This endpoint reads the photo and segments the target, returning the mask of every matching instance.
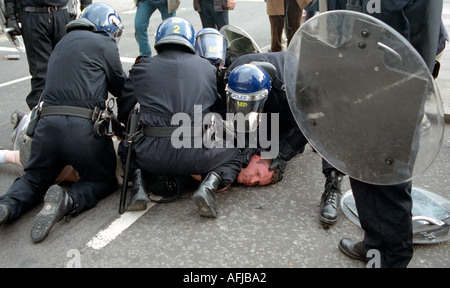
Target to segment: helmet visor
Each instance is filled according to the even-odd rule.
[[[217,65],[221,66],[224,65],[226,54],[226,49],[227,45],[226,41],[223,36],[215,34],[210,33],[208,34],[204,34],[199,36],[196,40],[195,45],[196,54],[211,61],[213,65]]]
[[[229,128],[233,127],[235,132],[252,132],[256,130],[260,121],[259,115],[263,112],[265,102],[268,96],[268,90],[265,89],[251,94],[245,94],[233,91],[227,85],[226,91],[227,113],[232,113],[235,117],[227,117],[227,124]]]

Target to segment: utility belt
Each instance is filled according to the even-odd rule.
[[[113,114],[112,109],[114,106],[114,101],[109,101],[113,99],[108,99],[106,102],[106,109],[102,110],[98,107],[91,109],[73,106],[47,106],[40,109],[40,105],[36,106],[31,112],[30,119],[26,134],[30,137],[34,137],[34,131],[37,125],[39,119],[46,116],[59,115],[77,117],[83,118],[91,120],[94,124],[93,128],[95,136],[99,137],[104,136],[116,136],[123,139],[126,137],[125,130],[125,126],[117,120],[116,116]],[[113,103],[111,107],[111,103]]]
[[[68,8],[68,7],[67,3],[66,5],[56,6],[41,7],[25,6],[22,9],[27,12],[42,13],[50,13],[55,12],[59,10],[64,10]]]
[[[48,106],[42,108],[40,114],[40,118],[47,116],[54,115],[62,115],[78,117],[82,118],[91,119],[94,123],[97,118],[100,111],[99,109],[91,109],[79,107],[71,106]]]

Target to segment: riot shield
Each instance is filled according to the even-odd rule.
[[[8,28],[6,27],[6,23],[5,10],[4,1],[0,1],[0,27],[3,32],[4,32],[8,39],[15,48],[20,52],[25,52],[25,47],[24,45],[22,36],[18,36],[13,34],[14,29],[12,28]]]
[[[227,48],[227,52],[232,59],[236,59],[240,56],[247,54],[256,53],[261,53],[261,49],[259,47],[249,34],[248,35],[245,31],[238,27],[233,25],[225,25],[220,29],[220,33],[224,36],[228,44]]]
[[[444,129],[443,107],[435,82],[422,58],[406,39],[386,24],[371,16],[351,11],[340,10],[323,13],[307,21],[295,34],[288,49],[285,66],[285,83],[290,107],[296,121],[305,136],[320,155],[339,170],[358,180],[372,184],[391,185],[407,181],[424,172],[433,162],[441,147]]]
[[[431,244],[444,242],[450,240],[450,235],[449,231],[450,227],[450,201],[441,196],[423,189],[415,187],[413,187],[412,191],[413,207],[412,211],[413,231],[413,242],[416,244]],[[354,198],[351,190],[343,194],[340,204],[342,211],[351,222],[360,227],[361,227]]]

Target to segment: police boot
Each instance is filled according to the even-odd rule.
[[[355,260],[359,260],[365,262],[367,262],[366,256],[364,252],[363,242],[356,242],[352,240],[347,238],[342,238],[344,239],[341,239],[338,246],[341,252],[348,257]]]
[[[10,213],[10,212],[7,206],[5,205],[0,205],[0,226],[8,221]]]
[[[336,222],[339,215],[339,205],[341,194],[341,187],[343,176],[340,172],[332,171],[326,178],[325,190],[322,195],[321,199],[320,212],[320,221],[326,224],[332,225]]]
[[[127,211],[137,211],[144,210],[147,208],[147,204],[149,201],[149,199],[144,187],[142,176],[142,172],[140,169],[136,169],[138,170],[135,170],[132,176],[132,188],[131,197],[130,201],[127,206]]]
[[[54,224],[65,216],[70,214],[73,210],[73,200],[69,194],[61,187],[57,185],[52,185],[48,190],[45,196],[44,201],[44,205],[42,209],[39,213],[34,219],[32,223],[31,232],[31,237],[33,242],[38,243],[42,241],[46,238]]]
[[[215,195],[218,188],[222,181],[221,177],[215,172],[210,172],[207,176],[203,181],[199,187],[194,193],[193,198],[194,203],[197,205],[200,215],[206,217],[217,218],[218,212],[215,199]]]

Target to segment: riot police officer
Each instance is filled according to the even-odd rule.
[[[395,185],[373,185],[350,178],[350,181],[358,211],[361,225],[365,232],[364,240],[357,242],[343,237],[339,244],[339,248],[346,255],[356,260],[367,261],[367,252],[372,249],[376,249],[381,255],[381,267],[406,267],[412,258],[413,254],[412,227],[412,221],[411,217],[412,203],[411,193],[412,185],[411,181],[406,182]],[[425,61],[430,71],[434,70],[435,61],[443,2],[439,1],[424,1],[390,0],[383,1],[379,8],[382,13],[369,13],[373,16],[388,24],[406,38],[420,54]],[[361,11],[367,13],[367,1],[357,0],[359,1],[349,1],[351,5]],[[347,1],[340,0],[342,8]]]
[[[125,108],[121,99],[121,89],[127,77],[121,64],[116,41],[120,38],[123,28],[120,17],[114,9],[108,5],[97,3],[87,7],[77,20],[70,22],[67,26],[67,33],[56,46],[49,60],[46,87],[43,97],[43,106],[31,146],[30,157],[24,169],[25,173],[14,182],[5,195],[0,196],[0,223],[14,220],[42,201],[42,197],[45,193],[44,207],[34,219],[32,224],[31,235],[33,242],[39,242],[45,239],[53,225],[67,214],[76,215],[83,211],[95,206],[98,201],[113,192],[117,185],[117,180],[115,176],[116,158],[111,136],[94,136],[94,122],[98,109],[105,109],[105,101],[108,97],[108,92],[118,97],[119,118],[126,119],[120,111]],[[57,185],[52,185],[65,165],[72,165],[81,178],[66,191]]]
[[[44,89],[47,70],[47,65],[51,54],[55,46],[58,42],[66,33],[65,28],[66,24],[75,19],[74,15],[70,15],[68,11],[68,4],[69,0],[54,0],[48,1],[40,0],[36,1],[32,0],[4,0],[6,13],[7,26],[15,29],[17,35],[23,35],[24,41],[31,79],[31,92],[27,95],[26,100],[27,105],[31,109],[38,104],[38,101]],[[91,0],[80,0],[81,10],[93,2]],[[16,3],[21,3],[17,7]]]
[[[216,70],[209,62],[194,54],[194,29],[188,21],[179,17],[172,17],[163,21],[158,27],[155,39],[155,48],[158,54],[152,57],[142,57],[133,67],[124,87],[124,96],[135,98],[140,107],[140,122],[143,127],[143,137],[132,145],[133,157],[130,174],[134,187],[127,210],[144,209],[147,201],[140,171],[156,175],[202,175],[203,181],[193,195],[193,199],[201,216],[215,217],[219,214],[214,196],[217,190],[230,185],[236,179],[241,167],[241,156],[238,148],[206,148],[203,142],[202,124],[193,120],[201,120],[210,111],[210,107],[219,99],[216,86]],[[182,135],[175,136],[181,125],[187,127]],[[174,119],[179,115],[184,116],[182,121]],[[182,138],[182,145],[174,144],[180,140],[178,136]]]
[[[303,152],[307,141],[295,122],[291,112],[284,87],[284,64],[286,52],[254,53],[243,55],[232,61],[228,67],[223,67],[224,63],[228,62],[223,37],[216,29],[206,28],[198,32],[196,38],[196,53],[207,59],[218,68],[218,87],[223,99],[226,99],[225,86],[229,82],[231,73],[235,74],[231,81],[238,81],[230,85],[243,87],[248,79],[261,73],[256,69],[246,73],[254,74],[244,78],[238,68],[244,64],[253,63],[265,72],[269,72],[271,88],[264,104],[260,106],[269,119],[264,129],[268,128],[270,136],[271,118],[273,112],[280,116],[279,121],[280,151],[273,161],[270,167],[271,171],[277,170],[278,182],[283,178],[283,174],[289,160],[299,153]],[[324,190],[321,197],[319,216],[320,222],[330,225],[335,224],[340,214],[339,205],[342,181],[344,175],[323,159],[322,164],[322,171],[326,179]],[[245,160],[244,165],[248,164],[254,153],[258,153],[258,149],[244,149]],[[232,112],[225,108],[224,102],[215,105],[214,109],[224,117],[225,112]],[[252,94],[256,91],[247,91],[243,94]],[[237,110],[233,112],[239,112],[239,106]]]

